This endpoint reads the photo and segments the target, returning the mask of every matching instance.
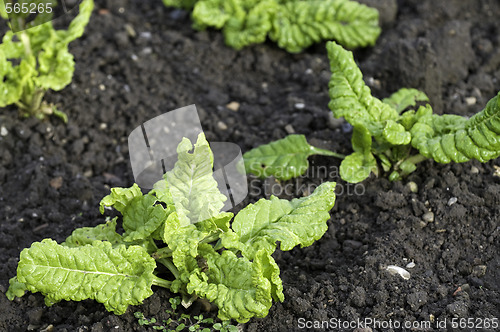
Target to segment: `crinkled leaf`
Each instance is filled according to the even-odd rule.
[[[277,285],[273,283],[279,273],[278,267],[265,251],[258,252],[253,263],[242,257],[238,258],[232,251],[224,251],[220,254],[214,251],[211,246],[204,245],[200,247],[200,252],[208,268],[205,272],[198,268],[191,274],[187,288],[188,293],[194,293],[215,303],[219,309],[218,317],[223,320],[234,319],[241,323],[247,322],[251,317],[265,317],[272,305],[273,291],[278,298],[283,299],[283,295],[281,291],[281,282]]]
[[[248,205],[237,214],[232,224],[233,232],[228,232],[221,235],[222,243],[226,248],[235,248],[241,250],[243,255],[249,259],[253,259],[256,252],[261,249],[265,250],[270,254],[276,250],[276,242],[280,240],[280,249],[287,251],[298,245],[302,247],[308,246],[320,238],[327,230],[327,221],[330,217],[329,211],[333,207],[335,200],[335,183],[328,182],[320,185],[310,196],[290,201],[282,200],[272,196],[270,200],[261,199],[257,203]]]
[[[195,144],[193,153],[189,152],[193,147],[189,139],[184,138],[177,148],[178,160],[172,170],[166,173],[165,178],[167,182],[170,193],[174,202],[176,211],[180,220],[184,225],[209,219],[219,214],[227,198],[219,191],[216,181],[213,176],[213,155],[203,133],[198,136],[197,144]]]
[[[225,38],[226,44],[238,50],[246,46],[265,42],[268,33],[271,29],[271,17],[277,9],[277,5],[275,1],[261,1],[254,6],[253,8],[245,10],[240,8],[241,5],[244,5],[244,1],[234,1],[239,3],[233,13],[228,19],[224,27],[223,31]]]
[[[458,162],[464,162],[472,159],[476,159],[483,162],[496,158],[500,155],[500,93],[487,103],[486,108],[482,111],[469,119],[454,115],[431,115],[427,114],[419,118],[416,124],[412,127],[411,132],[413,137],[412,146],[419,150],[420,153],[426,157],[431,158],[440,163],[447,163],[451,161]]]
[[[41,292],[46,298],[46,303],[51,304],[63,300],[70,300],[79,301],[87,299],[93,299],[104,304],[107,310],[113,311],[117,314],[123,314],[129,305],[137,305],[152,294],[153,271],[156,265],[154,261],[142,247],[134,246],[112,248],[111,243],[96,241],[91,245],[74,248],[70,248],[57,244],[54,240],[46,239],[41,242],[34,242],[30,248],[23,249],[17,271],[17,279],[26,285],[27,289],[32,292]]]
[[[345,157],[340,166],[340,174],[343,179],[348,182],[353,183],[357,183],[362,181],[367,178],[371,172],[377,173],[377,169],[378,171],[376,160],[372,153],[367,153],[355,152]]]
[[[355,1],[341,0],[325,0],[321,1],[286,1],[280,5],[273,19],[273,27],[270,33],[270,38],[278,43],[279,47],[283,48],[290,52],[299,52],[317,42],[333,39],[349,48],[361,47],[373,45],[381,32],[378,22],[378,11]]]
[[[392,120],[387,120],[382,133],[384,139],[391,144],[396,145],[408,145],[411,141],[411,136],[410,132],[407,132],[404,127],[400,124]]]
[[[9,287],[6,293],[6,297],[10,300],[14,300],[15,299],[13,298],[25,296],[24,295],[27,290],[26,285],[23,283],[18,281],[17,277],[12,277],[9,281]]]
[[[154,205],[157,201],[155,196],[149,194],[143,196],[135,197],[126,207],[123,213],[123,227],[125,231],[124,236],[124,240],[128,242],[146,239],[157,229],[159,228],[162,223],[166,221],[168,215],[171,211],[172,207],[170,206],[167,211],[160,205]]]
[[[100,203],[100,210],[101,214],[104,213],[105,207],[113,207],[118,211],[122,213],[130,202],[137,197],[142,197],[143,195],[139,186],[134,183],[133,187],[127,188],[119,188],[119,187],[111,189],[111,193],[103,198]]]
[[[392,94],[389,98],[383,99],[383,102],[387,104],[396,110],[399,114],[410,106],[415,106],[417,101],[429,101],[428,97],[424,92],[414,89],[403,88]]]
[[[371,95],[370,88],[364,83],[362,74],[355,62],[353,57],[352,52],[346,50],[334,42],[327,42],[327,48],[332,74],[329,84],[329,93],[331,100],[328,105],[336,118],[343,117],[353,126],[361,125],[368,129],[373,136],[378,137],[383,128],[385,120],[397,120],[398,114],[396,110]]]
[[[312,155],[316,154],[323,155],[337,155],[329,151],[309,145],[304,135],[291,135],[274,142],[260,146],[245,153],[243,157],[246,171],[262,178],[273,176],[279,180],[287,180],[301,175],[305,173],[309,164],[307,158]]]
[[[116,232],[117,218],[117,217],[103,224],[98,225],[94,227],[84,227],[76,229],[72,233],[61,245],[69,247],[77,247],[81,246],[90,245],[96,240],[102,241],[106,241],[110,242],[114,246],[124,243],[123,242],[122,236]]]

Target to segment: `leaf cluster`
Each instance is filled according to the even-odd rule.
[[[226,40],[226,44],[236,49],[240,49],[250,44],[263,43],[267,37],[276,42],[278,46],[292,53],[297,53],[317,42],[333,39],[349,48],[362,47],[374,44],[381,30],[378,24],[378,11],[365,5],[349,0],[242,0],[163,0],[165,5],[192,10],[192,17],[195,29],[204,29],[208,27],[222,29]]]
[[[78,14],[70,24],[67,30],[55,30],[50,19],[52,14],[46,13],[40,13],[31,23],[26,23],[27,14],[20,13],[16,14],[9,14],[12,29],[6,32],[0,45],[0,79],[3,83],[0,88],[0,108],[13,104],[17,105],[23,116],[34,116],[42,118],[49,114],[55,113],[66,121],[65,113],[60,112],[54,107],[43,103],[43,97],[48,89],[57,91],[61,90],[71,82],[74,70],[74,57],[68,50],[68,44],[82,35],[88,22],[94,6],[93,0],[83,0],[80,5]],[[46,0],[37,0],[36,3],[45,3],[53,7],[57,5],[56,1]],[[34,1],[19,1],[19,3],[31,3]],[[7,13],[3,11],[1,16],[6,18]],[[0,7],[4,10],[3,0]],[[16,34],[12,31],[21,31]]]
[[[242,209],[234,218],[232,213],[220,211],[226,198],[219,192],[213,174],[213,156],[205,136],[201,133],[195,146],[186,138],[178,146],[178,160],[173,169],[165,174],[149,193],[143,194],[136,184],[129,188],[113,188],[110,195],[103,198],[100,205],[101,213],[112,207],[122,214],[121,223],[125,233],[119,234],[116,230],[118,217],[98,226],[76,229],[61,245],[50,239],[33,243],[31,247],[22,251],[16,277],[11,279],[11,286],[7,294],[10,299],[23,294],[25,290],[43,293],[48,305],[64,300],[94,299],[116,314],[123,314],[128,306],[138,304],[151,295],[153,285],[164,287],[181,294],[186,305],[198,298],[207,299],[219,308],[218,317],[223,320],[235,319],[239,322],[246,322],[252,317],[265,317],[273,301],[284,301],[283,289],[278,267],[272,256],[279,244],[280,250],[290,250],[296,246],[309,246],[325,233],[335,198],[335,183],[323,183],[310,196],[289,201],[272,196],[269,200],[263,199]]]
[[[354,128],[351,141],[353,153],[343,158],[340,168],[340,176],[347,182],[356,183],[364,180],[372,173],[379,174],[379,164],[384,172],[390,172],[389,180],[399,180],[416,170],[416,164],[427,159],[432,159],[439,163],[464,162],[474,159],[484,162],[500,157],[500,93],[489,101],[484,110],[469,118],[450,114],[440,115],[433,114],[431,106],[427,104],[414,109],[418,102],[427,102],[428,98],[424,93],[415,89],[401,89],[388,98],[381,100],[372,95],[369,87],[364,83],[362,74],[355,62],[352,53],[334,42],[328,42],[327,47],[332,74],[329,84],[330,108],[336,118],[343,118]],[[244,154],[245,166],[248,171],[262,177],[272,175],[279,179],[284,180],[304,173],[308,165],[307,157],[313,154],[332,155],[330,151],[322,149],[316,152],[314,147],[310,146],[302,135],[292,135],[280,140],[254,149]]]

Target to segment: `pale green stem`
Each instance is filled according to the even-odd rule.
[[[345,155],[334,152],[333,152],[329,150],[313,147],[311,147],[311,152],[313,152],[315,154],[326,156],[331,156],[336,158],[343,159],[346,157]]]
[[[154,259],[158,259],[167,257],[171,257],[172,253],[172,251],[170,248],[166,247],[165,247],[158,250],[151,255]]]
[[[430,158],[428,158],[420,154],[418,154],[413,156],[412,156],[406,159],[406,161],[408,161],[414,164],[416,164],[426,160]]]
[[[169,269],[176,279],[177,279],[180,277],[180,273],[173,263],[169,258],[160,258],[155,260],[162,264]]]
[[[172,282],[158,277],[154,275],[152,284],[158,286],[163,287],[169,289],[170,289],[171,284]]]

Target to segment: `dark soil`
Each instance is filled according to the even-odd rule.
[[[327,86],[330,74],[324,43],[297,55],[288,54],[271,43],[253,46],[238,52],[226,47],[218,31],[194,32],[187,13],[164,8],[160,1],[122,0],[97,1],[96,9],[84,37],[70,45],[77,63],[73,83],[61,92],[48,94],[46,100],[54,103],[70,117],[67,126],[55,117],[43,122],[18,119],[15,108],[1,109],[0,124],[5,135],[0,137],[0,292],[0,331],[144,331],[133,314],[138,310],[149,318],[166,319],[170,292],[160,289],[141,306],[133,307],[120,317],[109,313],[96,301],[64,302],[46,308],[40,294],[29,294],[10,303],[5,296],[9,278],[15,275],[20,250],[48,236],[62,242],[76,227],[97,225],[105,220],[98,212],[98,202],[114,186],[130,186],[134,182],[129,161],[127,137],[134,128],[155,116],[193,103],[197,105],[208,139],[238,143],[243,151],[285,136],[289,132],[304,133],[313,144],[349,154],[349,128],[329,116]],[[348,186],[336,175],[339,159],[312,157],[312,170],[328,167],[328,177],[312,174],[291,183],[295,191],[280,196],[299,196],[308,191],[306,185],[329,179],[338,182],[338,197],[326,235],[311,247],[275,253],[284,284],[285,302],[274,304],[268,316],[242,325],[244,331],[293,331],[300,330],[299,321],[353,320],[371,318],[381,321],[446,321],[451,332],[451,318],[500,318],[500,227],[500,160],[482,164],[476,162],[448,165],[425,162],[406,181],[391,183],[385,177],[371,178],[357,186]],[[375,47],[354,52],[374,95],[383,98],[403,86],[426,91],[436,112],[470,116],[481,109],[500,87],[500,3],[496,0],[363,0],[381,8],[383,32]],[[253,190],[245,204],[263,197],[285,185],[252,179]],[[414,261],[409,281],[386,272],[386,265],[404,266]],[[232,100],[241,104],[237,112],[225,107]],[[418,186],[418,192],[410,192],[410,180]],[[374,331],[388,331],[392,329],[372,327]],[[323,330],[354,330],[329,327]],[[464,331],[482,330],[464,327]],[[187,313],[198,313],[199,307]]]

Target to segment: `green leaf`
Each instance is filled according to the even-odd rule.
[[[302,247],[308,246],[323,236],[327,229],[327,221],[330,217],[329,211],[333,207],[335,200],[334,188],[336,184],[332,182],[327,182],[320,185],[310,196],[290,201],[282,200],[272,196],[270,200],[261,199],[257,203],[248,205],[237,214],[232,224],[233,231],[221,234],[222,244],[227,248],[235,248],[241,250],[243,255],[249,259],[254,259],[256,252],[261,249],[271,254],[276,250],[276,242],[280,240],[280,249],[286,251],[290,250],[298,245]]]
[[[137,197],[130,201],[123,212],[123,227],[125,231],[124,236],[124,240],[128,242],[147,239],[155,230],[159,228],[162,223],[166,221],[168,215],[173,208],[171,206],[167,211],[160,205],[154,205],[157,201],[155,196],[149,194]]]
[[[410,132],[407,132],[404,127],[400,124],[392,120],[388,120],[385,124],[382,134],[383,138],[388,142],[393,145],[408,145],[411,141],[411,136]]]
[[[246,171],[262,178],[273,176],[279,180],[287,180],[304,174],[307,170],[309,164],[307,158],[315,154],[340,157],[339,155],[330,151],[314,147],[308,144],[304,135],[291,135],[274,142],[260,146],[247,152],[243,155],[244,163]]]
[[[255,260],[251,262],[243,257],[238,258],[232,251],[223,251],[220,255],[210,245],[200,245],[200,254],[207,260],[208,271],[204,272],[198,269],[191,274],[187,288],[188,293],[194,293],[215,303],[219,309],[218,317],[223,320],[235,319],[243,324],[253,317],[265,317],[272,304],[272,282],[264,275],[269,273],[268,269],[275,269],[275,273],[280,273],[276,265],[272,266],[264,258],[269,256],[262,250],[257,254]]]
[[[327,48],[332,74],[329,84],[329,93],[331,100],[328,105],[336,118],[343,117],[354,127],[361,125],[368,129],[373,136],[379,136],[386,120],[397,120],[398,114],[396,110],[371,95],[370,88],[364,84],[362,74],[355,62],[353,57],[352,52],[346,50],[334,42],[327,42]]]
[[[343,160],[340,166],[340,174],[341,178],[350,183],[357,183],[362,181],[367,178],[371,172],[378,173],[377,163],[372,153],[368,153],[354,152]]]
[[[210,219],[219,214],[227,198],[219,191],[216,181],[213,176],[213,155],[203,133],[201,133],[195,145],[193,153],[188,153],[193,147],[189,139],[184,138],[177,148],[178,160],[172,170],[166,173],[165,180],[167,181],[169,190],[175,205],[175,209],[182,224],[196,223],[205,220]]]
[[[24,295],[27,289],[25,284],[21,282],[18,281],[17,277],[12,277],[9,281],[9,287],[7,292],[6,293],[6,297],[11,301],[15,299],[13,298],[25,296]]]
[[[187,9],[192,9],[194,6],[199,0],[163,0],[164,5],[168,7],[173,7]]]
[[[54,240],[46,239],[41,242],[34,242],[30,248],[23,249],[17,271],[17,277],[20,282],[25,283],[28,290],[32,292],[40,292],[45,296],[47,305],[63,300],[69,300],[80,301],[86,299],[93,299],[104,304],[107,310],[113,311],[117,314],[123,314],[129,305],[137,305],[152,294],[153,271],[156,265],[154,261],[142,247],[134,246],[112,248],[111,243],[95,241],[92,246],[88,245],[83,247],[71,248],[59,245]]]
[[[500,157],[500,93],[487,103],[486,108],[469,119],[454,115],[432,115],[426,114],[420,116],[416,124],[412,127],[411,132],[413,137],[412,146],[419,150],[420,154],[441,163],[458,162],[463,162],[473,159],[483,162]]]
[[[127,188],[112,188],[111,193],[103,198],[100,203],[100,211],[103,215],[105,207],[112,207],[123,214],[123,212],[133,199],[137,197],[142,197],[143,195],[139,186],[134,183],[133,187]]]
[[[430,101],[425,93],[415,89],[403,88],[392,94],[389,98],[382,99],[384,103],[387,104],[397,111],[399,115],[406,109],[410,106],[415,106],[417,101]]]
[[[116,225],[117,216],[115,218],[103,224],[98,225],[94,227],[84,227],[76,229],[72,233],[61,245],[68,247],[79,247],[87,245],[91,245],[95,240],[103,241],[107,241],[111,243],[114,247],[118,245],[123,243],[122,236],[116,232]]]
[[[335,40],[349,48],[361,47],[373,45],[381,32],[378,22],[378,11],[354,1],[342,0],[326,0],[322,1],[286,1],[280,5],[272,21],[273,27],[270,33],[270,38],[278,43],[278,46],[285,49],[289,52],[295,53],[323,40]]]
[[[371,150],[372,142],[372,137],[367,129],[363,126],[358,126],[353,128],[353,132],[351,141],[352,145],[354,151],[357,152],[363,153],[368,152]]]
[[[228,18],[223,30],[225,38],[226,44],[238,50],[246,46],[265,42],[268,33],[271,29],[271,18],[278,8],[276,1],[268,1],[264,0],[256,3],[252,8],[245,10],[238,7],[246,5],[244,1],[233,1],[240,4],[236,6],[235,10],[229,18]]]

